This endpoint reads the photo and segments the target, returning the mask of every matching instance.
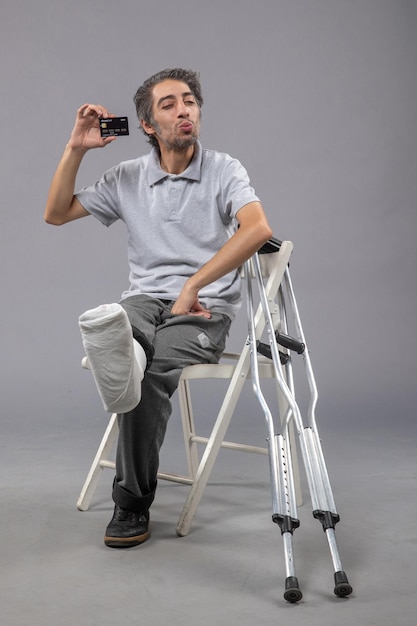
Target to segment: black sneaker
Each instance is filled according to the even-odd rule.
[[[105,545],[114,548],[127,548],[139,545],[148,539],[150,535],[149,528],[149,511],[141,512],[131,511],[121,508],[115,505],[113,517],[106,529],[104,540]]]

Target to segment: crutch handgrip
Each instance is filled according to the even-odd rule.
[[[294,351],[299,354],[303,354],[305,350],[305,344],[302,342],[290,336],[280,332],[276,331],[275,335],[278,343],[284,347],[290,350]]]
[[[271,347],[265,343],[258,341],[256,343],[257,351],[263,356],[269,359],[272,359],[272,354]],[[279,355],[281,364],[284,365],[288,362],[289,358],[289,355],[279,351]]]

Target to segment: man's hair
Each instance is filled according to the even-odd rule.
[[[135,104],[137,116],[140,123],[143,119],[148,124],[154,125],[152,113],[152,91],[154,86],[162,81],[170,79],[180,81],[186,83],[193,94],[200,109],[203,102],[199,73],[195,71],[178,68],[171,69],[167,68],[155,74],[146,80],[138,89],[133,99]],[[148,143],[158,148],[157,138],[153,135],[148,135],[141,125],[140,127],[148,139]]]

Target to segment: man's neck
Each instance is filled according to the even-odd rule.
[[[195,146],[190,146],[182,151],[174,150],[168,150],[162,146],[160,150],[160,165],[163,170],[171,174],[180,174],[186,170],[194,155],[195,150]]]

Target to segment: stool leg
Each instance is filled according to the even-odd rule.
[[[194,480],[197,472],[199,460],[197,444],[193,439],[195,432],[195,428],[189,381],[180,379],[178,387],[178,394],[183,431],[188,471],[191,480]]]
[[[179,536],[186,536],[189,532],[193,519],[206,486],[225,435],[249,370],[249,347],[245,346],[237,365],[215,423],[207,443],[191,488],[189,492],[176,527],[176,531]]]
[[[117,415],[115,412],[111,417],[99,447],[77,501],[77,508],[81,511],[86,511],[89,507],[100,478],[103,467],[115,467],[114,462],[108,460],[107,458],[113,446],[118,435],[118,428]]]

